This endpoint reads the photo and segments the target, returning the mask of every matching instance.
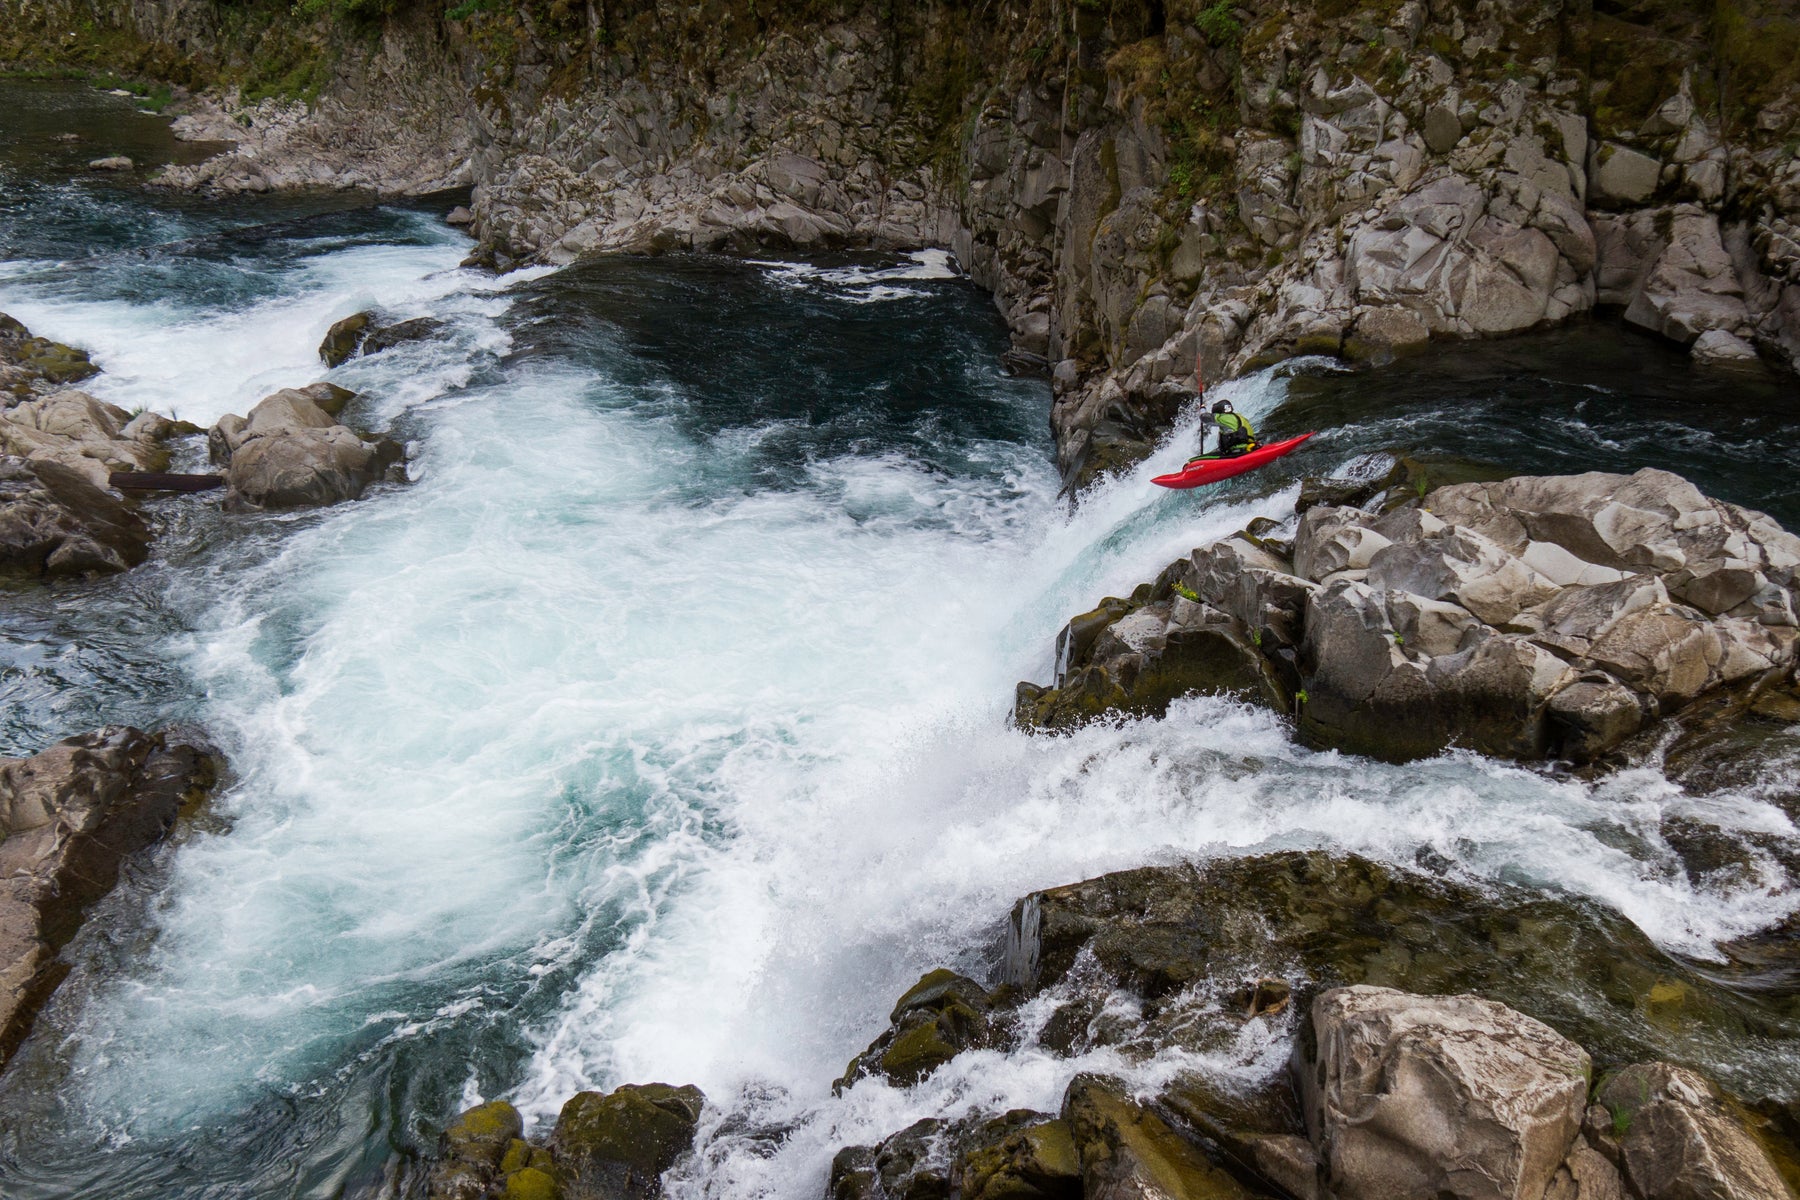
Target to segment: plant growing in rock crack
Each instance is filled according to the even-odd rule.
[[[1199,602],[1200,597],[1196,591],[1182,582],[1177,581],[1172,584],[1172,590],[1178,595],[1192,602]]]

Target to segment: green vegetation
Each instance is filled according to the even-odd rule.
[[[1226,47],[1235,47],[1241,42],[1244,32],[1243,26],[1234,14],[1232,0],[1217,0],[1199,12],[1194,20],[1195,27],[1215,46]]]

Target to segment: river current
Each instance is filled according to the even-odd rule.
[[[1055,1105],[1075,1070],[1113,1068],[1146,1084],[1185,1065],[1020,1051],[967,1053],[911,1091],[867,1079],[835,1098],[830,1085],[921,971],[946,964],[980,974],[1011,901],[1026,891],[1149,862],[1318,846],[1581,899],[1622,914],[1666,950],[1697,961],[1796,912],[1796,756],[1779,746],[1753,784],[1700,796],[1669,783],[1654,763],[1591,781],[1454,754],[1404,768],[1295,747],[1277,716],[1219,699],[1187,699],[1165,719],[1030,738],[1005,724],[1015,681],[1048,678],[1055,632],[1067,618],[1255,516],[1290,514],[1299,475],[1357,472],[1392,447],[1526,471],[1680,469],[1707,490],[1800,527],[1800,400],[1772,383],[1706,376],[1660,346],[1600,323],[1354,375],[1306,361],[1219,388],[1269,433],[1321,431],[1284,465],[1195,496],[1150,485],[1193,445],[1191,417],[1150,461],[1069,506],[1057,495],[1044,383],[1003,374],[1004,324],[943,254],[801,262],[687,258],[618,260],[496,278],[458,265],[469,246],[436,202],[375,206],[337,196],[207,202],[76,169],[129,135],[140,156],[175,153],[128,103],[74,88],[8,88],[0,110],[0,310],[94,354],[93,394],[206,424],[278,388],[326,378],[360,392],[346,419],[408,441],[412,481],[321,512],[231,517],[203,498],[155,502],[163,534],[149,564],[114,579],[0,590],[0,749],[17,755],[105,722],[202,725],[229,758],[230,777],[202,816],[131,872],[66,953],[75,969],[0,1082],[0,1193],[12,1199],[379,1195],[467,1103],[507,1097],[543,1129],[574,1090],[653,1080],[699,1084],[711,1099],[699,1153],[670,1180],[674,1196],[818,1198],[832,1151],[928,1116]],[[332,321],[370,306],[446,322],[437,337],[324,371],[315,350]],[[1692,1055],[1749,1098],[1800,1099],[1800,1051],[1792,1040],[1692,1048]],[[1678,820],[1733,844],[1748,870],[1696,873],[1662,830]],[[1281,1069],[1292,1030],[1259,1027],[1214,1066],[1253,1074]]]

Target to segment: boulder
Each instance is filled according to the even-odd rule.
[[[328,367],[338,367],[359,352],[375,320],[375,313],[370,309],[339,320],[331,326],[320,345],[319,354]]]
[[[952,1186],[965,1200],[1081,1200],[1082,1174],[1072,1129],[1067,1121],[1027,1110],[1015,1110],[981,1125],[962,1147],[949,1175]]]
[[[166,469],[169,455],[162,442],[185,427],[148,413],[135,417],[121,409],[80,391],[64,390],[16,405],[0,415],[0,453],[20,456],[36,462],[55,461],[86,476],[96,487],[106,488],[112,471],[152,472]]]
[[[426,340],[434,336],[446,326],[443,321],[429,317],[421,317],[370,329],[361,343],[360,351],[363,356],[373,355],[409,342]]]
[[[523,1121],[516,1109],[505,1101],[493,1101],[476,1106],[461,1113],[439,1138],[438,1158],[428,1173],[426,1187],[427,1200],[483,1200],[500,1174],[503,1160],[509,1149],[523,1134]]]
[[[1656,159],[1618,143],[1605,143],[1597,149],[1593,168],[1589,178],[1588,198],[1595,207],[1608,208],[1635,207],[1647,203],[1657,188],[1662,164]]]
[[[1081,1168],[1083,1200],[1251,1200],[1252,1194],[1150,1109],[1131,1099],[1119,1083],[1086,1073],[1072,1080],[1065,1094],[1061,1117],[1069,1128]]]
[[[955,1125],[928,1117],[896,1132],[874,1146],[847,1146],[833,1156],[826,1193],[831,1200],[951,1200],[949,1166],[935,1148],[967,1128],[967,1122]]]
[[[236,511],[328,505],[359,498],[365,489],[385,476],[388,467],[401,460],[399,446],[385,439],[367,443],[345,427],[336,424],[329,428],[247,440],[233,454],[227,474],[227,507]]]
[[[227,507],[235,511],[322,505],[358,498],[369,485],[379,480],[404,456],[400,445],[384,438],[364,439],[335,420],[317,401],[321,400],[340,412],[353,393],[329,384],[315,384],[303,389],[284,389],[259,402],[247,419],[228,413],[209,432],[209,450],[213,461],[226,465]]]
[[[1595,1106],[1588,1111],[1588,1138],[1616,1162],[1637,1200],[1788,1200],[1795,1196],[1767,1155],[1717,1089],[1698,1073],[1662,1061],[1632,1065],[1606,1078],[1595,1091]]]
[[[47,577],[123,571],[145,560],[151,540],[150,529],[130,508],[91,482],[88,476],[54,460],[33,462],[13,456],[0,456],[0,566]]]
[[[0,758],[0,1067],[12,1055],[28,1032],[38,1010],[69,970],[57,955],[80,927],[86,909],[114,887],[123,860],[163,837],[184,805],[201,797],[216,781],[211,751],[164,735],[115,726],[64,740],[29,758]]]
[[[564,1173],[572,1200],[590,1196],[618,1200],[658,1196],[662,1173],[691,1148],[705,1098],[697,1087],[656,1084],[622,1086],[609,1093],[580,1092],[563,1105],[551,1137],[549,1148],[559,1169]]]
[[[89,170],[110,172],[127,171],[134,169],[135,164],[131,158],[123,155],[115,155],[92,160],[87,164]]]
[[[0,388],[18,397],[26,397],[81,381],[99,372],[99,368],[91,362],[87,353],[68,345],[32,335],[24,325],[4,313],[0,313]]]
[[[991,1001],[985,988],[974,981],[943,968],[926,973],[896,1004],[890,1016],[890,1027],[850,1064],[835,1086],[840,1090],[866,1075],[880,1074],[901,1087],[914,1085],[961,1051],[988,1043],[989,1035],[987,1016]]]
[[[466,206],[458,205],[450,210],[444,218],[446,223],[454,227],[465,227],[474,224],[474,215]]]
[[[1320,1154],[1330,1192],[1340,1200],[1506,1200],[1542,1196],[1566,1159],[1582,1126],[1591,1070],[1589,1054],[1550,1027],[1505,1006],[1471,995],[1425,997],[1384,988],[1360,986],[1328,990],[1313,1002],[1306,1060],[1297,1067],[1308,1125]]]

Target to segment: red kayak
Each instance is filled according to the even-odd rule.
[[[1243,454],[1231,457],[1210,457],[1193,460],[1179,472],[1153,477],[1152,483],[1175,489],[1187,489],[1224,480],[1260,467],[1296,449],[1314,434],[1309,432],[1297,437],[1263,446]]]

